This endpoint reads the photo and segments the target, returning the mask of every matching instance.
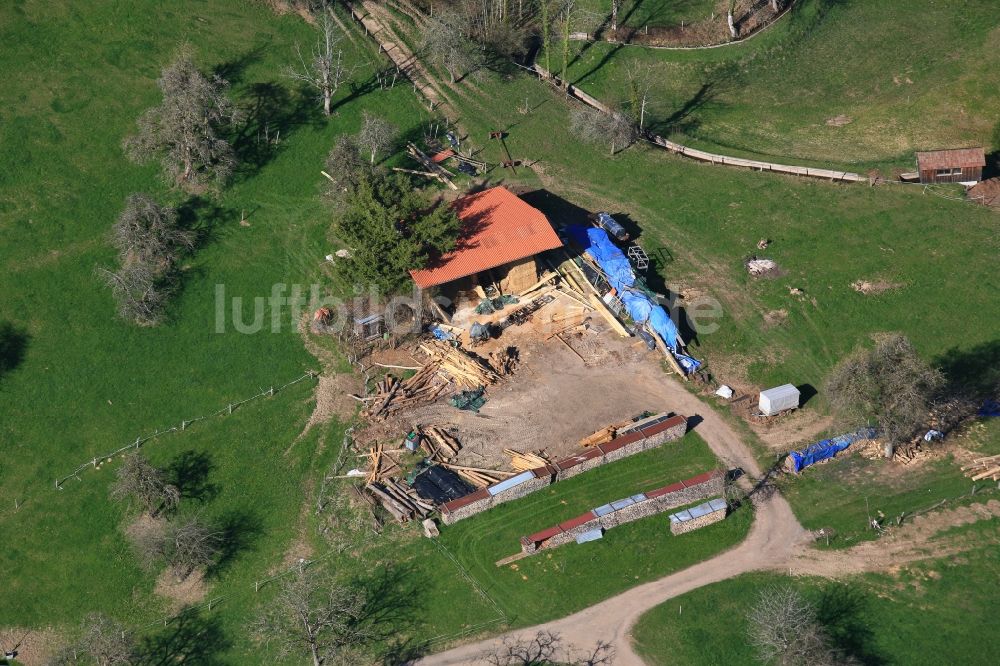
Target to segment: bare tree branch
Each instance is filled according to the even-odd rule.
[[[365,147],[370,153],[370,163],[374,164],[378,153],[388,150],[392,145],[398,133],[398,129],[390,123],[364,110],[362,127],[358,135],[358,143]]]
[[[305,569],[292,576],[285,578],[277,595],[261,612],[254,626],[254,632],[258,639],[266,644],[276,646],[280,658],[292,655],[309,654],[314,666],[357,663],[359,653],[375,636],[365,621],[366,596],[362,591],[341,585],[315,570]]]
[[[129,158],[139,163],[145,163],[156,157],[160,158],[166,176],[177,186],[196,193],[210,183],[218,187],[226,182],[235,168],[236,158],[231,146],[221,135],[230,124],[238,120],[238,114],[227,94],[229,84],[219,76],[208,78],[199,71],[188,52],[184,50],[174,63],[164,69],[158,83],[163,95],[163,102],[142,115],[137,122],[139,132],[125,139],[123,146]]]
[[[345,65],[343,50],[340,46],[342,38],[328,10],[320,12],[318,24],[320,35],[307,59],[297,44],[295,50],[299,63],[296,67],[289,66],[284,69],[284,75],[318,90],[318,98],[322,103],[325,116],[330,116],[332,98],[344,82],[350,79],[357,67]]]
[[[154,517],[161,512],[175,509],[180,501],[180,493],[176,486],[167,483],[165,473],[149,463],[141,453],[136,452],[126,456],[117,473],[117,479],[111,488],[111,497],[117,501],[135,499]]]

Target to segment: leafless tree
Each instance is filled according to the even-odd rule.
[[[626,73],[628,81],[629,105],[631,114],[638,127],[639,132],[643,131],[646,112],[650,94],[656,75],[651,67],[637,62],[627,68]]]
[[[161,548],[164,558],[173,570],[178,581],[184,580],[196,569],[213,564],[223,545],[223,535],[217,528],[197,516],[191,516],[170,524],[165,531]]]
[[[132,499],[137,501],[154,517],[161,512],[175,509],[180,500],[180,493],[176,486],[167,483],[164,471],[151,465],[141,453],[136,452],[126,456],[117,473],[117,478],[111,489],[111,497],[117,501]]]
[[[355,189],[363,178],[371,174],[374,168],[361,154],[361,147],[355,137],[348,135],[341,135],[337,140],[327,158],[325,172],[328,183],[326,194],[333,203],[340,203],[346,195]]]
[[[180,251],[193,248],[195,239],[194,234],[179,227],[176,210],[170,207],[160,205],[148,195],[141,193],[133,193],[127,198],[125,208],[112,228],[112,242],[118,250],[122,265],[136,262],[156,266],[166,267],[173,264],[178,258]]]
[[[607,142],[610,146],[610,151],[613,156],[619,149],[629,146],[635,139],[635,129],[631,122],[623,115],[617,112],[605,113],[586,107],[576,107],[571,113],[571,131],[579,138],[585,141],[594,143]]]
[[[370,154],[370,164],[374,164],[378,153],[388,150],[392,145],[398,133],[398,128],[380,117],[364,111],[362,126],[358,136],[358,143],[363,146]]]
[[[569,64],[570,43],[571,25],[575,16],[576,0],[557,0],[558,4],[558,9],[556,13],[556,20],[559,25],[561,40],[562,63],[560,77],[564,85],[568,85],[567,75]]]
[[[318,91],[325,115],[330,116],[332,99],[342,84],[352,76],[355,68],[345,65],[343,49],[339,46],[343,38],[329,13],[329,8],[320,13],[318,23],[320,35],[309,56],[304,55],[300,46],[296,45],[295,50],[300,65],[287,67],[284,72],[287,77],[304,83]]]
[[[620,8],[624,0],[611,0],[611,30],[616,33],[618,29],[618,16]]]
[[[95,663],[99,666],[129,666],[139,663],[137,646],[132,632],[119,622],[101,613],[91,613],[83,621],[79,640],[56,651],[46,662],[46,666],[69,666],[82,663]]]
[[[142,115],[137,122],[138,132],[124,140],[125,153],[137,163],[145,163],[158,157],[169,180],[177,186],[190,191],[199,191],[209,184],[220,186],[230,177],[237,162],[232,147],[223,135],[230,124],[238,120],[239,115],[227,93],[229,84],[219,76],[207,77],[198,70],[188,51],[184,50],[174,62],[163,70],[158,85],[163,95],[163,102]]]
[[[506,638],[498,648],[481,656],[482,661],[492,666],[537,666],[545,664],[575,664],[583,666],[603,666],[613,663],[615,652],[612,645],[599,640],[592,650],[579,651],[570,646],[564,646],[560,634],[540,629],[533,637],[521,640]]]
[[[258,639],[268,645],[273,644],[282,658],[293,654],[309,653],[314,666],[357,663],[358,656],[373,635],[365,620],[366,596],[361,590],[339,584],[326,575],[311,569],[304,569],[294,575],[285,578],[276,597],[267,603],[255,622],[254,632]]]
[[[880,336],[872,349],[859,349],[839,363],[831,373],[827,381],[826,391],[831,404],[845,419],[874,421],[885,444],[885,457],[891,458],[896,446],[911,437],[926,419],[930,398],[944,383],[943,375],[920,358],[907,337],[897,333]]]
[[[788,587],[771,587],[763,590],[748,614],[748,630],[750,642],[757,650],[760,661],[767,663],[776,663],[782,666],[824,666],[844,663],[830,647],[829,642],[817,618],[816,608],[795,590]]]
[[[465,23],[461,15],[453,11],[447,10],[429,18],[423,32],[421,45],[431,63],[447,70],[452,84],[478,66],[480,62],[478,47],[467,38]]]
[[[157,325],[162,320],[164,307],[168,294],[168,287],[160,282],[158,272],[149,264],[136,262],[122,267],[115,272],[102,268],[97,269],[98,276],[111,288],[113,296],[117,304],[119,317],[143,326]]]

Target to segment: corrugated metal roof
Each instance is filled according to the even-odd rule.
[[[680,511],[670,515],[669,518],[672,523],[679,523],[694,519],[718,511],[723,510],[727,508],[726,502],[720,498],[716,498],[689,509]]]
[[[919,170],[946,168],[964,168],[985,166],[985,156],[983,147],[955,149],[921,152],[915,153]]]
[[[485,488],[489,494],[494,496],[503,491],[514,487],[535,478],[533,471],[529,470],[516,475]]]
[[[630,498],[625,498],[612,502],[611,505],[615,510],[619,510],[635,504],[635,501]]]
[[[610,504],[604,504],[592,510],[596,517],[600,517],[611,513],[616,509]]]
[[[561,247],[562,243],[546,218],[542,213],[503,187],[493,188],[458,199],[453,206],[464,228],[455,250],[444,255],[433,265],[427,268],[410,271],[414,281],[421,289],[435,286],[535,255],[543,251]]]
[[[580,544],[593,541],[598,540],[603,538],[603,531],[600,527],[587,531],[577,536],[576,543]]]

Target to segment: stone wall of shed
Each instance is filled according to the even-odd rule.
[[[499,504],[523,497],[547,486],[557,481],[567,479],[605,464],[619,460],[660,446],[667,442],[679,439],[687,432],[687,419],[679,416],[677,423],[658,432],[646,434],[639,430],[627,432],[621,437],[636,440],[603,454],[604,448],[598,447],[602,454],[576,464],[570,464],[574,457],[553,464],[555,469],[543,468],[535,469],[536,478],[504,491],[495,496],[474,501],[454,509],[449,508],[451,503],[445,504],[441,511],[442,523],[449,525],[487,510]],[[584,455],[594,455],[588,451]],[[550,475],[549,471],[554,471],[554,475]]]
[[[672,534],[677,535],[692,531],[720,521],[726,517],[727,509],[724,508],[684,522],[671,522],[671,530]]]
[[[705,499],[723,494],[724,486],[724,475],[716,474],[706,481],[681,488],[675,491],[630,505],[603,515],[564,531],[548,539],[540,546],[522,537],[521,542],[522,553],[532,554],[540,550],[553,548],[575,541],[578,536],[595,528],[609,529],[664,512]],[[717,521],[725,517],[725,510],[722,515]]]

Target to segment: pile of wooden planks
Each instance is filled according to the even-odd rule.
[[[365,488],[398,522],[403,523],[416,517],[422,519],[427,517],[434,509],[433,504],[426,500],[419,497],[414,489],[408,486],[405,482],[393,479],[384,479],[379,482],[368,483]]]
[[[542,467],[549,463],[549,460],[542,456],[531,452],[524,453],[508,448],[504,448],[502,452],[511,458],[511,465],[517,472],[521,472]]]
[[[583,447],[590,447],[609,442],[613,440],[617,435],[617,431],[622,428],[633,423],[630,419],[607,426],[584,438],[579,441],[579,445]]]
[[[514,475],[515,473],[457,465],[449,463],[439,463],[443,467],[449,469],[455,472],[465,480],[478,489],[484,488],[499,481]]]
[[[985,479],[990,479],[994,481],[1000,480],[1000,454],[976,459],[971,464],[963,466],[962,469],[966,475],[970,477],[973,481],[977,481]]]
[[[423,366],[414,376],[402,381],[390,373],[377,383],[373,395],[368,398],[370,405],[363,415],[373,420],[378,420],[399,409],[433,401],[446,391],[448,385],[440,381],[435,363]]]
[[[494,383],[500,379],[499,375],[491,368],[463,351],[446,343],[438,341],[430,341],[420,345],[420,349],[431,358],[428,365],[434,365],[439,375],[443,375],[452,380],[461,387],[472,389]]]
[[[516,348],[512,347],[507,347],[501,351],[497,351],[489,353],[489,364],[500,377],[512,375],[518,363],[518,354]]]
[[[436,426],[424,426],[419,429],[422,435],[421,442],[421,447],[428,453],[428,457],[439,462],[446,462],[456,456],[463,446],[457,438],[441,428]]]

